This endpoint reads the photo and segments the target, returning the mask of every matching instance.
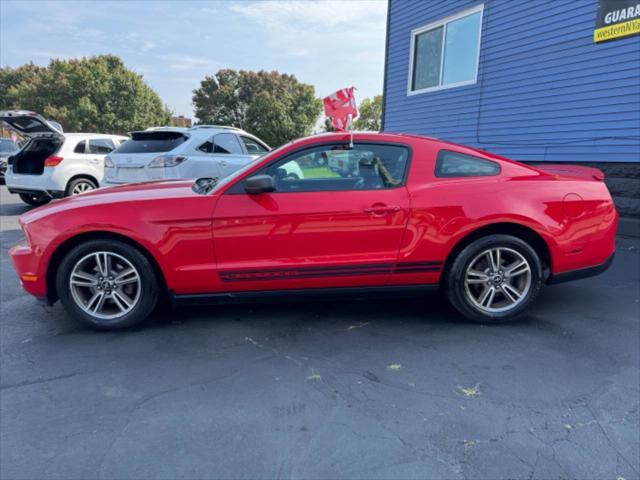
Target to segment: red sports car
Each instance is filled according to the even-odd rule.
[[[9,251],[25,290],[50,304],[60,299],[65,308],[80,321],[97,328],[120,328],[145,320],[163,296],[175,304],[281,295],[284,299],[305,294],[342,294],[352,297],[367,293],[414,291],[439,286],[462,315],[478,321],[502,321],[524,313],[544,285],[604,272],[613,259],[617,213],[600,171],[589,167],[548,165],[534,168],[482,151],[426,137],[402,134],[355,133],[351,146],[349,133],[318,135],[289,143],[225,178],[151,182],[98,190],[55,202],[20,216],[26,240]]]

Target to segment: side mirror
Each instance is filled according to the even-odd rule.
[[[254,175],[254,176],[247,178],[245,184],[245,191],[249,194],[256,194],[272,192],[276,189],[274,180],[272,176],[268,175]]]

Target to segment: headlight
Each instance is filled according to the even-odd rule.
[[[112,160],[109,156],[106,156],[104,160],[104,167],[107,168],[115,168],[115,165]]]
[[[162,155],[153,159],[148,165],[148,167],[153,168],[166,167],[164,168],[170,167],[174,167],[180,164],[187,159],[185,156],[177,155]]]

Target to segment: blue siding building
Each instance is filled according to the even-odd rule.
[[[640,210],[640,42],[640,36],[633,35],[602,42],[593,39],[597,16],[603,0],[389,0],[383,117],[382,129],[386,131],[418,133],[481,148],[523,162],[566,162],[595,164],[606,172],[619,209],[626,214],[637,215]],[[615,0],[633,12],[635,0]]]

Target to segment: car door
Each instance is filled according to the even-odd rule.
[[[91,138],[88,140],[87,151],[87,157],[91,168],[94,172],[94,174],[99,183],[101,181],[104,175],[104,157],[115,149],[115,144],[113,140],[109,138]]]
[[[229,175],[252,161],[255,158],[246,154],[242,147],[239,139],[237,135],[233,133],[225,133],[214,134],[213,141],[213,154],[220,168],[221,176],[225,177]]]
[[[241,291],[384,285],[394,268],[409,214],[410,202],[405,183],[410,151],[403,145],[356,143],[349,154],[360,159],[358,174],[347,178],[341,177],[327,167],[326,157],[343,153],[348,147],[343,144],[326,144],[290,154],[273,161],[254,174],[270,175],[274,180],[276,188],[272,193],[248,194],[245,190],[246,179],[235,184],[220,197],[214,213],[213,230],[215,251],[221,283],[227,291]]]

